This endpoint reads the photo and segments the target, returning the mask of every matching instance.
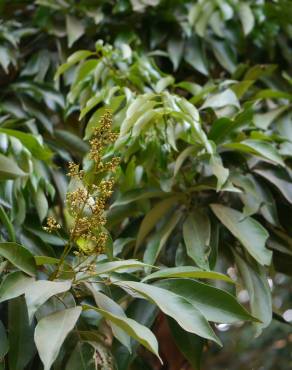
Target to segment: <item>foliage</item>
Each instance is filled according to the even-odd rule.
[[[285,0],[276,2],[135,0],[99,1],[39,0],[34,3],[22,1],[3,2],[0,41],[1,86],[0,153],[1,284],[0,289],[0,367],[11,370],[32,369],[123,369],[159,368],[154,359],[139,349],[140,344],[164,362],[168,361],[151,329],[156,318],[162,314],[168,317],[170,330],[181,352],[194,368],[199,368],[201,354],[211,341],[221,344],[213,323],[233,324],[240,321],[250,321],[257,336],[270,325],[274,309],[268,279],[280,273],[291,275],[291,232],[290,225],[292,196],[291,175],[291,28],[291,1]],[[248,291],[250,312],[235,299],[243,289]]]

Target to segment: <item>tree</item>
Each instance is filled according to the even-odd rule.
[[[3,2],[1,30],[1,152],[0,156],[1,280],[0,292],[2,363],[4,369],[60,369],[135,369],[160,367],[147,351],[159,358],[159,344],[151,328],[159,338],[164,325],[169,330],[183,356],[194,369],[199,368],[203,350],[220,341],[214,330],[214,323],[231,324],[247,320],[257,336],[270,325],[273,316],[272,297],[268,281],[278,272],[291,275],[291,231],[289,227],[291,212],[291,94],[290,1],[249,3],[245,1],[109,1],[87,2],[41,0],[34,2]],[[235,295],[244,289],[249,293],[249,303],[246,308],[238,302]],[[160,356],[170,369],[168,354],[163,351]],[[280,312],[274,312],[274,318],[281,319]]]

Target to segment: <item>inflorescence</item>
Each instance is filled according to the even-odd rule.
[[[94,131],[91,139],[89,142],[90,146],[89,157],[93,162],[93,169],[94,181],[89,183],[85,179],[85,174],[84,170],[80,170],[80,165],[70,162],[68,176],[75,179],[80,180],[77,189],[67,193],[66,202],[69,210],[74,219],[73,226],[70,231],[70,241],[74,243],[78,248],[74,253],[77,255],[91,255],[103,253],[107,243],[108,235],[104,227],[106,223],[105,212],[108,200],[112,194],[115,181],[113,176],[109,177],[109,173],[114,173],[120,163],[120,159],[117,156],[109,160],[104,160],[103,156],[105,148],[116,141],[117,135],[112,130],[112,115],[107,111],[101,118],[98,126]],[[52,231],[58,229],[60,225],[53,221],[54,219],[50,217],[48,221],[47,231]]]

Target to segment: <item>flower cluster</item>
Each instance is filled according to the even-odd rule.
[[[48,232],[50,233],[54,231],[56,231],[61,228],[61,225],[57,223],[57,222],[54,217],[51,216],[47,218],[46,223],[47,221],[47,226],[44,226],[43,229]]]
[[[108,237],[104,227],[106,223],[105,212],[108,200],[112,194],[115,181],[113,177],[107,178],[110,172],[114,172],[119,164],[119,158],[115,157],[109,160],[104,160],[103,156],[105,148],[116,140],[117,135],[111,131],[112,119],[110,112],[106,112],[101,118],[98,127],[94,130],[90,144],[89,158],[93,161],[93,169],[94,183],[85,181],[84,171],[79,169],[79,165],[72,163],[69,164],[69,171],[68,175],[79,180],[83,180],[78,188],[73,191],[67,193],[67,204],[70,212],[74,219],[73,227],[70,231],[71,240],[77,244],[78,249],[74,254],[81,255],[86,255],[99,254],[104,251]]]
[[[84,171],[79,169],[80,165],[73,162],[69,162],[68,168],[69,166],[69,171],[67,175],[73,178],[82,179],[84,174]]]

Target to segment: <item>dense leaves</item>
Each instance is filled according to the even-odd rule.
[[[241,325],[240,321],[248,321],[258,335],[270,325],[274,308],[280,316],[282,308],[273,301],[269,282],[277,280],[277,273],[291,274],[291,210],[292,196],[291,173],[291,23],[291,1],[201,1],[141,0],[103,1],[39,0],[34,2],[2,2],[0,28],[0,310],[0,369],[13,370],[44,369],[119,369],[159,368],[159,361],[167,359],[157,325],[163,313],[167,318],[168,328],[184,358],[195,368],[199,369],[202,353],[214,342],[221,342],[211,322]],[[102,156],[104,163],[120,156],[113,195],[101,207],[107,207],[104,224],[95,228],[91,224],[92,240],[74,237],[74,220],[86,219],[94,203],[93,188],[110,179],[108,172],[98,172],[92,157],[92,143],[108,109],[112,115],[115,143],[108,141]],[[68,196],[76,191],[86,195],[82,212],[76,216],[68,204]],[[106,246],[97,254],[82,255],[81,250],[93,250],[99,234],[106,235]],[[51,215],[57,220],[52,233],[43,230],[44,219]],[[68,164],[71,160],[81,164],[70,179],[66,176]],[[159,358],[157,363],[140,349],[139,344]],[[247,308],[238,303],[248,293]]]

